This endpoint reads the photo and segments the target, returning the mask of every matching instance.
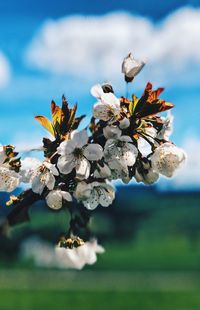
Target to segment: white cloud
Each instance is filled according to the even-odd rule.
[[[0,51],[0,88],[6,86],[8,83],[10,79],[11,73],[10,65],[7,59],[4,54]]]
[[[55,74],[68,74],[77,77],[82,77],[89,80],[99,79],[106,80],[118,80],[120,76],[122,58],[131,50],[138,59],[148,58],[149,64],[143,73],[143,78],[166,83],[167,85],[171,81],[178,83],[185,83],[192,80],[194,82],[200,68],[200,38],[199,34],[200,24],[200,9],[184,7],[174,13],[157,25],[148,19],[140,16],[131,15],[127,13],[115,13],[102,16],[91,16],[93,17],[75,16],[67,17],[57,20],[47,20],[33,39],[26,52],[26,59],[29,64],[40,69],[49,71]]]

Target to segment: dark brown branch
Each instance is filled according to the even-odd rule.
[[[33,203],[37,202],[37,201],[41,200],[41,196],[37,194],[35,194],[32,190],[28,190],[19,195],[22,197],[20,202],[15,205],[7,216],[6,220],[0,225],[0,234],[4,234],[6,233],[8,228],[24,222],[29,221],[29,209]]]

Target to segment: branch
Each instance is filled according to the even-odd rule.
[[[20,195],[22,197],[20,202],[16,204],[9,214],[7,215],[6,219],[0,226],[0,234],[6,234],[9,227],[14,226],[21,223],[28,221],[29,221],[29,209],[33,203],[42,199],[40,195],[36,194],[35,194],[31,189],[24,192]]]

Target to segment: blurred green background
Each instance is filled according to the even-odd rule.
[[[31,236],[37,236],[43,240],[54,243],[60,232],[66,231],[67,215],[65,210],[54,212],[41,205],[33,205],[30,211],[30,223],[17,226],[11,230],[9,237],[1,237],[0,309],[41,309],[45,306],[49,309],[88,309],[94,308],[133,309],[200,309],[200,210],[199,206],[200,198],[200,192],[159,192],[156,187],[130,186],[118,187],[116,200],[112,207],[106,208],[99,207],[94,214],[90,227],[106,250],[104,254],[98,256],[98,262],[92,266],[86,266],[83,271],[59,270],[55,268],[41,268],[34,266],[33,261],[20,259],[20,245],[23,240]],[[8,207],[1,207],[1,213],[9,211]]]

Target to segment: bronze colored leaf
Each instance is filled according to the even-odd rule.
[[[53,126],[55,126],[58,122],[58,124],[62,124],[61,123],[63,117],[63,113],[60,107],[56,105],[54,101],[52,101],[51,106],[52,118],[53,122]]]
[[[46,129],[55,137],[55,135],[54,128],[52,124],[46,117],[42,116],[35,116],[35,119]]]
[[[174,107],[174,105],[173,104],[161,99],[157,99],[160,94],[164,89],[165,88],[158,88],[157,90],[153,91],[152,90],[152,85],[151,83],[147,83],[145,90],[142,96],[137,103],[135,107],[134,114],[137,118],[141,118],[154,115],[160,112],[162,112],[170,109]]]

